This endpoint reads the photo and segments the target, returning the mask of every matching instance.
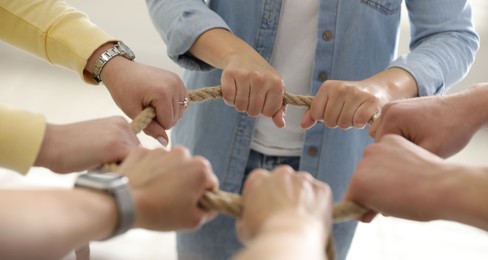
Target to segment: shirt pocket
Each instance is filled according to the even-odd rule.
[[[361,4],[363,4],[378,11],[378,12],[382,13],[386,15],[391,15],[396,13],[400,11],[401,9],[402,0],[359,0]]]

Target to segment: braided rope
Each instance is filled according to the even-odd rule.
[[[202,197],[198,203],[206,209],[213,210],[234,217],[238,218],[242,215],[243,207],[240,195],[219,190],[207,191]],[[369,210],[351,201],[336,203],[333,208],[333,219],[334,223],[339,223],[359,218]],[[201,102],[213,99],[223,98],[221,86],[214,86],[197,89],[189,92],[189,103]],[[283,104],[288,104],[306,108],[310,108],[313,98],[312,96],[308,96],[292,94],[285,92],[283,96]],[[152,107],[148,107],[140,114],[134,120],[131,124],[137,125],[141,129],[145,128],[144,124],[148,124],[156,114]],[[332,260],[336,259],[335,244],[333,236],[329,236],[325,249],[328,259]],[[374,115],[367,123],[372,124],[378,115]]]
[[[243,209],[242,200],[240,195],[219,190],[207,191],[202,197],[199,202],[200,205],[209,210],[213,210],[233,217],[239,218],[242,214]],[[333,219],[334,223],[339,223],[359,218],[369,210],[353,202],[348,201],[344,202],[336,203],[333,208]],[[189,92],[189,103],[203,102],[209,100],[222,98],[222,90],[220,86],[215,86],[197,89]],[[153,107],[147,107],[139,114],[134,119],[130,124],[132,130],[136,134],[143,130],[153,119],[156,114]],[[306,108],[310,108],[313,98],[312,96],[308,96],[292,94],[284,92],[283,104],[288,104]],[[333,239],[331,235],[327,244],[326,252],[329,259],[336,259]],[[118,166],[114,163],[102,165],[102,170],[107,171],[115,171]],[[372,123],[376,119],[374,115],[368,123]],[[77,253],[77,259],[86,259],[87,256],[79,257]],[[82,247],[75,252],[86,250],[86,248]],[[89,253],[89,247],[87,244],[88,250]]]
[[[201,102],[213,99],[223,98],[221,86],[211,86],[213,87],[208,87],[197,89],[198,90],[189,91],[189,103]],[[304,108],[310,108],[313,100],[313,96],[293,94],[286,92],[283,95],[283,104],[286,105],[288,104]],[[367,123],[372,125],[379,115],[377,112]]]
[[[201,205],[208,209],[217,211],[230,216],[239,217],[242,211],[242,206],[241,199],[239,195],[222,191],[209,191],[204,194],[200,201]],[[334,205],[333,218],[336,223],[357,219],[367,212],[367,209],[352,202],[341,202]],[[207,101],[213,99],[223,98],[221,86],[212,86],[189,91],[189,102],[192,103]],[[313,96],[308,96],[292,94],[285,92],[284,94],[283,103],[302,107],[309,108],[313,99]],[[137,116],[130,125],[137,125],[137,129],[143,129],[153,118],[155,114],[153,107],[148,107]],[[370,122],[374,120],[373,117]]]
[[[242,200],[241,196],[237,194],[233,193],[226,192],[221,190],[216,190],[214,191],[207,191],[202,197],[199,202],[201,206],[207,209],[214,210],[229,216],[238,218],[242,216],[243,209]],[[334,223],[340,223],[352,220],[357,219],[367,212],[368,210],[352,202],[348,201],[346,202],[341,202],[334,205],[333,210],[333,217]]]
[[[222,98],[222,90],[220,86],[209,87],[201,88],[197,90],[189,91],[189,99],[190,103],[197,102],[207,101],[208,100]],[[310,96],[292,94],[285,92],[283,99],[283,104],[288,104],[306,108],[309,108],[314,97]]]

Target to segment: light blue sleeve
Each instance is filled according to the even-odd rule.
[[[208,8],[203,0],[146,0],[147,5],[151,19],[156,29],[160,34],[167,46],[167,53],[170,58],[184,68],[192,70],[211,70],[213,67],[191,55],[188,51],[200,35],[209,30],[215,28],[222,28],[230,30],[224,20],[217,14]]]
[[[411,34],[410,53],[400,57],[392,63],[389,67],[400,67],[406,70],[416,79],[419,89],[419,95],[424,96],[444,93],[452,85],[459,81],[466,75],[474,61],[476,53],[479,48],[479,37],[474,29],[471,4],[466,0],[405,0],[409,14]]]

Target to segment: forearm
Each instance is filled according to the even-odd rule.
[[[75,71],[82,75],[88,59],[96,49],[105,43],[116,40],[91,22],[85,14],[68,5],[65,1],[57,0],[20,0],[14,1],[0,0],[0,22],[2,26],[0,29],[0,38],[13,45],[53,63]],[[86,77],[86,81],[93,82],[90,77]]]
[[[459,81],[465,76],[473,62],[479,47],[479,38],[474,29],[471,5],[468,0],[434,0],[432,1],[406,1],[410,20],[411,41],[409,46],[411,51],[395,60],[389,67],[400,67],[411,73],[417,82],[420,96],[438,95],[444,93],[450,86]],[[437,10],[434,16],[432,10]]]
[[[22,190],[0,190],[0,205],[2,205],[2,212],[0,216],[0,258],[5,259],[59,259],[73,249],[91,240],[98,240],[108,237],[115,228],[117,213],[116,205],[111,197],[103,194],[81,189],[72,190],[52,190],[48,191]]]
[[[133,61],[128,59],[121,56],[115,56],[108,61],[103,67],[100,73],[100,78],[106,83],[111,80],[108,78],[116,78],[114,79],[120,78],[120,74],[122,70],[127,70],[127,68],[132,69],[131,65],[135,65]],[[84,69],[86,75],[93,79],[93,72],[95,63],[102,54],[114,46],[117,42],[107,42],[94,51],[88,59]],[[106,88],[111,88],[111,84],[105,84]]]
[[[235,256],[234,260],[271,259],[307,259],[311,260],[326,259],[325,253],[326,239],[326,231],[324,227],[324,223],[312,218],[298,215],[289,214],[274,217],[269,219],[263,226],[258,235],[248,244],[245,249]]]
[[[455,165],[450,165],[448,170],[444,175],[443,181],[438,184],[440,188],[437,192],[439,199],[438,203],[443,207],[440,218],[443,219],[455,221],[480,228],[488,231],[488,205],[486,202],[488,198],[488,167],[478,167]]]
[[[167,47],[167,53],[170,58],[182,67],[192,70],[209,70],[213,68],[206,63],[189,54],[189,50],[198,38],[207,31],[217,28],[229,29],[229,27],[221,17],[207,6],[205,2],[200,0],[182,0],[178,1],[166,0],[146,0],[150,16],[157,31],[159,32]]]
[[[190,49],[190,53],[199,59],[219,69],[223,69],[232,58],[234,55],[247,55],[259,59],[263,59],[255,50],[244,41],[239,38],[226,29],[216,28],[218,29],[212,29],[202,34],[195,42]]]
[[[488,83],[481,83],[461,92],[452,95],[446,96],[446,100],[452,103],[450,106],[455,107],[458,112],[459,110],[462,117],[458,118],[460,124],[464,124],[472,126],[475,130],[475,131],[481,128],[488,127],[488,111],[484,108],[488,99]]]
[[[418,96],[418,90],[416,81],[410,73],[403,69],[394,67],[383,71],[365,80],[365,82],[386,87],[384,90],[386,95],[390,101]]]

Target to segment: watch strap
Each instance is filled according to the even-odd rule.
[[[107,193],[113,197],[117,207],[117,214],[118,214],[116,227],[111,235],[105,239],[105,240],[124,233],[133,227],[135,220],[135,206],[128,183],[129,183],[127,176],[122,176],[115,173],[106,173],[95,171],[91,171],[87,173],[79,175],[74,186],[78,188],[84,188]]]
[[[133,199],[128,185],[124,185],[117,188],[117,190],[114,195],[118,210],[118,219],[116,227],[112,234],[109,238],[117,236],[126,232],[134,226],[135,220],[135,208]]]
[[[93,78],[98,84],[102,81],[101,77],[101,73],[105,65],[113,58],[117,56],[122,56],[130,60],[134,60],[135,56],[131,50],[122,42],[119,42],[113,46],[103,53],[100,56],[95,62],[93,66]]]

